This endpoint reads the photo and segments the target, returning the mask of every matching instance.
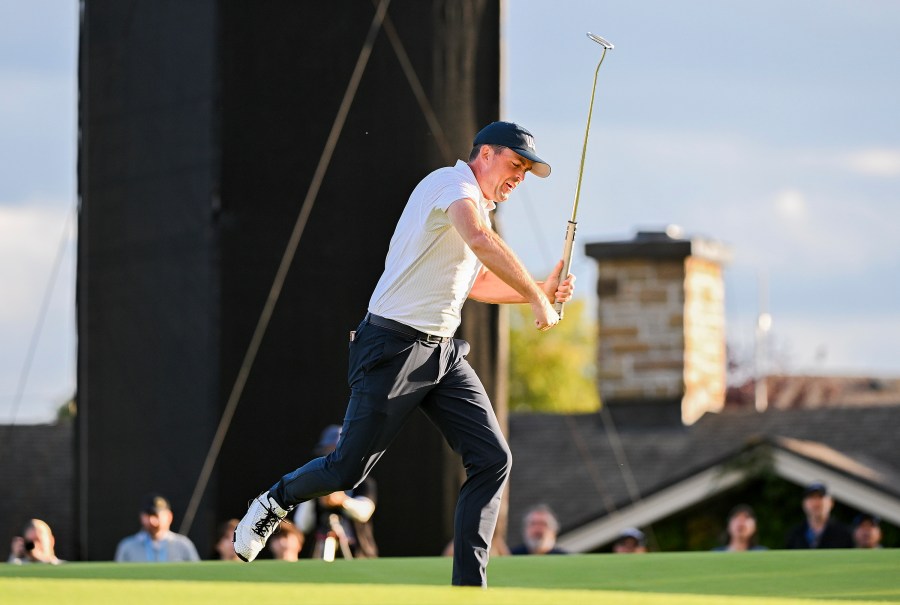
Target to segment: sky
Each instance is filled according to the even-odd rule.
[[[752,359],[755,328],[761,302],[772,317],[769,370],[900,377],[900,172],[900,2],[889,0],[591,0],[508,0],[504,1],[502,117],[522,124],[534,134],[539,154],[554,167],[549,179],[528,178],[501,207],[497,218],[505,237],[534,274],[543,277],[561,254],[566,222],[571,214],[594,71],[602,50],[584,35],[590,30],[614,43],[600,70],[580,198],[574,271],[579,295],[591,302],[597,266],[583,252],[585,243],[632,238],[637,230],[661,230],[677,224],[687,236],[713,239],[728,246],[734,259],[725,267],[727,335],[734,356],[745,365]],[[0,424],[44,422],[74,393],[76,339],[74,321],[78,3],[72,0],[0,0]]]

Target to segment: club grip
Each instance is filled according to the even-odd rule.
[[[563,265],[559,277],[560,284],[568,276],[573,253],[573,248],[577,223],[569,220],[567,226],[563,254]],[[559,315],[560,319],[563,319],[564,313],[564,303],[560,302],[554,302],[554,308]]]

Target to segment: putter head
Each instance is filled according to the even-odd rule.
[[[614,48],[614,45],[603,38],[599,36],[589,32],[586,35],[592,40],[597,43],[604,47],[604,48],[608,50]]]

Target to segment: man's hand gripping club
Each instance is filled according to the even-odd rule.
[[[559,315],[553,307],[554,303],[564,303],[571,300],[574,290],[575,276],[570,273],[562,283],[559,282],[559,277],[563,264],[563,260],[559,260],[547,278],[539,284],[545,296],[541,300],[531,303],[532,311],[535,318],[535,327],[541,331],[547,331],[560,321]]]

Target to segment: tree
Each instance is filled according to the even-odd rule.
[[[529,305],[514,305],[510,310],[510,410],[517,411],[564,413],[583,413],[596,411],[600,404],[595,378],[597,337],[596,323],[585,318],[586,303],[580,298],[566,304],[565,317],[557,326],[546,332],[540,332],[533,327],[533,319]]]

